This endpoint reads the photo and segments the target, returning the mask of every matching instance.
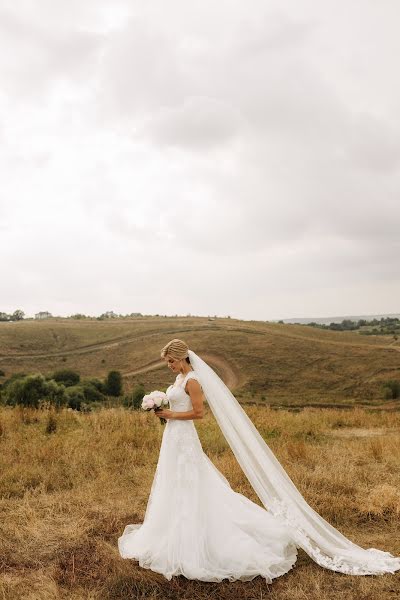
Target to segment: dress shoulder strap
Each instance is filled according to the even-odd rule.
[[[195,379],[200,383],[198,375],[193,371],[189,371],[186,375],[182,381],[182,385],[185,387],[187,381],[191,378]]]

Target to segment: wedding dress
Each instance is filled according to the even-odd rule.
[[[309,506],[236,399],[218,375],[193,351],[189,350],[190,365],[194,368],[184,377],[178,375],[175,382],[166,391],[172,411],[187,411],[192,409],[190,397],[185,390],[187,379],[194,378],[200,383],[207,401],[236,458],[265,508],[261,507],[233,490],[227,480],[204,453],[193,420],[168,419],[165,425],[158,462],[143,523],[127,525],[117,544],[122,557],[138,560],[141,566],[163,574],[167,579],[180,574],[188,578],[206,581],[237,580],[248,580],[260,575],[269,583],[275,578],[288,572],[296,562],[298,546],[304,549],[315,562],[328,569],[354,575],[362,575],[392,573],[400,569],[400,558],[376,548],[365,549],[350,541]]]
[[[249,580],[261,574],[269,582],[290,570],[297,558],[297,550],[291,539],[291,531],[264,509],[241,494],[234,491],[227,480],[203,451],[193,420],[168,419],[164,429],[158,462],[150,493],[143,524],[127,525],[118,542],[119,551],[122,557],[138,560],[141,566],[162,574],[169,580],[174,575],[183,575],[189,579],[218,582],[225,578],[231,581],[236,579]],[[184,389],[189,378],[200,379],[191,371],[184,377],[178,375],[174,384],[169,387],[166,392],[172,411],[192,411],[191,398]]]

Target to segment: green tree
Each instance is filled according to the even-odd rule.
[[[116,397],[121,395],[123,392],[122,377],[120,372],[114,370],[109,372],[105,383],[106,387],[106,392],[108,395]]]
[[[12,314],[11,319],[11,320],[16,321],[25,319],[24,318],[25,314],[22,310],[18,309]]]
[[[37,373],[18,378],[15,378],[5,387],[4,394],[7,404],[15,405],[18,404],[38,408],[40,400],[45,399],[49,400],[53,405],[60,406],[66,403],[65,386],[57,384],[54,380],[47,381],[41,373]]]

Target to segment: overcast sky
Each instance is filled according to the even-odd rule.
[[[338,0],[169,1],[97,0],[2,0],[0,11],[0,219],[1,285],[0,311],[11,312],[20,307],[29,316],[43,309],[62,316],[78,312],[97,315],[109,309],[119,313],[218,315],[249,319],[271,319],[399,312],[400,284],[400,46],[398,1]]]

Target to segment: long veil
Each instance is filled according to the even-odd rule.
[[[390,553],[373,548],[365,549],[353,543],[332,526],[310,507],[229,389],[211,367],[190,349],[188,353],[191,365],[198,375],[206,399],[223,433],[243,471],[266,509],[292,529],[294,542],[300,547],[318,564],[331,570],[354,575],[374,575],[394,572],[400,569],[400,557],[396,557]]]

